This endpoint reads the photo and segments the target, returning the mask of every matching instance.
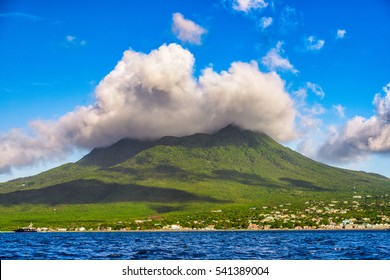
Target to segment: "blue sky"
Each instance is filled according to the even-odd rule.
[[[388,49],[390,38],[390,2],[385,0],[363,1],[212,0],[208,1],[165,0],[157,1],[93,1],[3,0],[0,7],[0,181],[33,174],[71,160],[75,161],[95,146],[108,145],[122,137],[155,138],[166,134],[183,135],[198,132],[210,132],[229,122],[235,123],[245,128],[266,132],[282,143],[316,160],[343,167],[380,173],[390,177],[388,166],[390,149],[390,53]],[[161,96],[134,101],[134,96],[155,94],[155,87],[173,102],[164,104]],[[182,79],[167,85],[166,80],[174,79],[175,73]],[[124,63],[124,72],[117,67],[117,63]],[[187,98],[190,89],[197,93]],[[203,115],[214,116],[206,120]]]

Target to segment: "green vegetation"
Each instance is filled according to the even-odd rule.
[[[328,166],[309,159],[279,144],[266,135],[247,131],[242,131],[232,125],[212,135],[200,134],[184,137],[164,137],[156,141],[141,141],[124,139],[109,147],[95,149],[77,163],[69,163],[32,177],[23,178],[0,184],[0,230],[9,230],[32,222],[38,227],[93,228],[159,229],[174,224],[187,228],[206,228],[211,225],[215,228],[246,228],[252,224],[264,228],[289,228],[338,224],[347,219],[357,222],[374,224],[385,223],[390,215],[390,180],[380,175],[346,170]],[[349,201],[342,208],[328,207],[333,201]],[[317,208],[311,212],[305,209]]]

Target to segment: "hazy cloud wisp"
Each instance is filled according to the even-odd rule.
[[[19,12],[11,12],[9,13],[1,13],[0,15],[0,19],[1,17],[6,18],[18,18],[23,19],[30,20],[34,22],[40,21],[45,19],[44,18],[31,14]]]
[[[316,51],[320,50],[324,47],[325,41],[321,39],[318,39],[314,36],[310,36],[305,39],[305,50],[308,51]]]
[[[345,116],[345,107],[344,107],[340,104],[335,104],[337,105],[333,105],[332,107],[336,113],[339,118],[344,118]]]
[[[270,26],[271,26],[271,25],[273,22],[273,18],[271,17],[262,17],[260,20],[260,25],[263,30],[264,30]]]
[[[310,82],[306,82],[306,88],[312,91],[315,95],[320,97],[322,100],[325,96],[325,93],[322,88],[322,87],[316,84]]]

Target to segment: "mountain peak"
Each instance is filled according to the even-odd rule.
[[[252,146],[263,145],[273,145],[277,143],[274,140],[264,133],[260,132],[250,131],[252,130],[243,129],[238,126],[234,124],[229,124],[229,125],[221,129],[211,136],[214,140],[218,140],[224,143],[228,143],[237,145],[241,146],[242,145]]]
[[[243,136],[247,136],[251,135],[254,136],[254,135],[263,137],[268,135],[264,134],[266,133],[251,131],[253,130],[244,129],[234,124],[230,124],[225,127],[217,131],[214,135],[218,135],[231,136],[238,135],[242,137]]]
[[[238,125],[232,124],[230,124],[225,127],[219,130],[214,134],[217,135],[232,135],[241,134],[244,130],[237,126]]]
[[[219,130],[217,131],[219,132],[230,131],[239,132],[243,130],[236,125],[232,123],[230,123],[230,124],[223,128]]]

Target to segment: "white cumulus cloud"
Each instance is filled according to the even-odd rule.
[[[360,116],[356,116],[350,120],[340,129],[332,129],[327,140],[319,150],[319,156],[322,158],[331,162],[348,162],[361,159],[370,154],[375,153],[381,153],[383,154],[390,153],[390,83],[383,88],[385,96],[376,93],[373,103],[376,109],[375,115],[371,116],[369,119]]]
[[[279,41],[278,41],[276,46],[269,51],[262,59],[262,64],[265,65],[268,69],[273,71],[277,70],[290,71],[294,73],[298,73],[299,71],[291,64],[287,58],[283,58],[282,55],[285,52],[282,48],[283,42]]]
[[[237,11],[241,11],[247,13],[251,10],[262,9],[267,7],[268,5],[268,3],[263,0],[235,0],[233,4],[233,9]]]
[[[179,136],[188,135],[198,132],[213,132],[231,123],[235,124],[245,129],[264,132],[278,140],[288,140],[295,137],[294,119],[296,114],[293,101],[285,90],[285,83],[275,72],[267,73],[261,72],[256,63],[233,62],[228,70],[219,73],[210,68],[204,69],[199,77],[194,76],[193,71],[195,60],[193,55],[187,50],[176,44],[164,45],[148,54],[141,53],[130,50],[124,52],[123,57],[116,66],[98,85],[95,92],[96,104],[88,106],[82,106],[54,121],[37,120],[30,124],[30,134],[20,130],[13,130],[6,134],[0,136],[0,172],[6,172],[15,167],[20,167],[63,156],[76,148],[90,148],[109,145],[125,137],[140,139],[151,139],[169,135]]]
[[[343,39],[345,37],[346,31],[345,29],[338,29],[337,32],[336,37],[337,35],[337,39]]]
[[[192,21],[184,18],[184,16],[180,13],[174,13],[172,17],[173,21],[172,28],[173,33],[176,35],[181,42],[199,45],[203,42],[201,42],[202,38],[202,35],[206,33],[206,29],[205,29],[199,25]]]

